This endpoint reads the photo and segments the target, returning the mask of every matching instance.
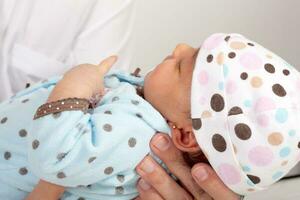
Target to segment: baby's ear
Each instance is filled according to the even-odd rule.
[[[188,153],[198,152],[200,149],[193,132],[192,125],[187,125],[187,126],[180,129],[176,127],[171,127],[171,129],[172,139],[175,146],[180,150],[184,152],[190,152]]]

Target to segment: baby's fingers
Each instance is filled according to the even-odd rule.
[[[113,65],[117,60],[117,56],[111,56],[105,59],[97,66],[101,75],[105,75],[111,68]]]

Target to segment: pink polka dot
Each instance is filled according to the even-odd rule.
[[[237,89],[238,88],[236,83],[233,81],[229,80],[226,84],[226,92],[229,94],[233,94]]]
[[[201,48],[202,48],[206,49],[211,50],[217,47],[224,39],[222,34],[217,34],[213,35],[206,40],[205,41],[203,44]]]
[[[257,120],[257,122],[260,126],[265,127],[269,125],[269,119],[267,115],[263,114],[262,114],[258,116],[256,120]]]
[[[199,102],[202,106],[203,105],[206,103],[206,97],[200,97]]]
[[[206,71],[201,71],[198,76],[198,79],[199,83],[203,85],[207,84],[209,79],[208,74]]]
[[[265,166],[271,163],[273,159],[273,153],[271,149],[267,147],[261,146],[256,146],[249,151],[248,156],[249,161],[253,164],[260,167]]]
[[[241,177],[239,171],[233,166],[229,164],[225,163],[224,163],[220,165],[219,164],[218,170],[219,171],[217,171],[223,182],[226,184],[232,185],[240,183],[241,179]]]
[[[262,97],[260,98],[256,101],[255,106],[254,108],[256,112],[266,111],[271,110],[276,108],[276,106],[274,102],[271,98],[267,97]]]
[[[240,56],[240,60],[239,60],[242,66],[243,66],[248,69],[252,70],[256,70],[261,68],[263,63],[262,62],[261,58],[256,54],[251,52],[247,52],[249,53],[246,53]]]

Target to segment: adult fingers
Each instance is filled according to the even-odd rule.
[[[154,188],[149,185],[145,180],[141,179],[140,179],[137,185],[138,193],[139,191],[139,197],[135,200],[163,200],[163,199]]]
[[[117,56],[111,56],[107,58],[102,61],[101,62],[98,66],[99,72],[103,75],[107,73],[111,68],[113,65],[117,60]]]
[[[193,178],[191,173],[191,169],[183,157],[183,155],[181,151],[177,149],[173,143],[172,143],[171,139],[168,135],[161,133],[159,133],[155,135],[151,141],[150,145],[153,152],[165,163],[168,168],[180,181],[183,187],[188,191],[190,192],[195,199],[203,199],[205,195],[205,192],[198,185]]]
[[[184,199],[182,200],[192,199],[188,192],[179,185],[173,180],[159,164],[157,164],[155,160],[150,156],[146,156],[141,163],[137,166],[136,170],[139,175],[148,183],[161,195],[163,199]]]
[[[215,200],[238,200],[239,196],[229,189],[221,180],[213,169],[208,165],[204,163],[199,163],[195,165],[194,165],[192,169],[192,175],[200,187]]]

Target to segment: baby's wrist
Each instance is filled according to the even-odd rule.
[[[77,84],[79,83],[74,84],[66,82],[63,79],[62,81],[58,83],[51,93],[47,101],[48,102],[58,101],[59,100],[69,98],[80,98],[89,99],[92,97],[93,93],[92,89],[88,87],[83,84]]]

